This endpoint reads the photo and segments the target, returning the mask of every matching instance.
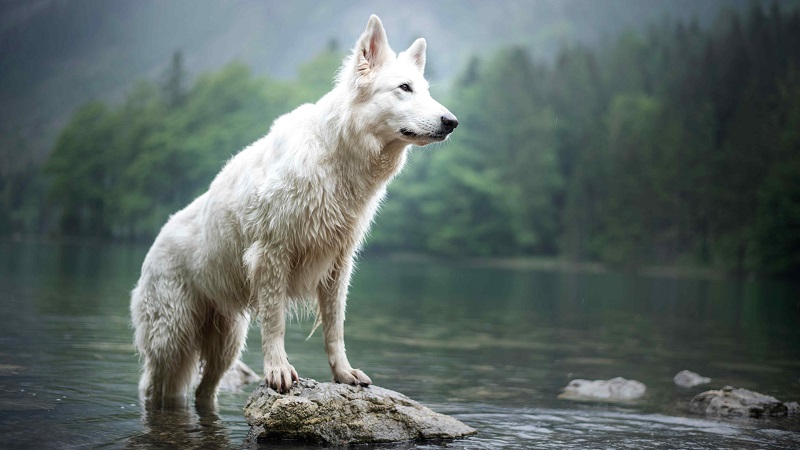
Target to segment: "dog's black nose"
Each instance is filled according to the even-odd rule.
[[[458,125],[458,120],[453,114],[448,112],[441,117],[442,126],[444,130],[448,133],[452,132]]]

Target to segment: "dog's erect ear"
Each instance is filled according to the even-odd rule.
[[[424,38],[419,38],[405,51],[401,54],[405,57],[410,59],[412,63],[414,63],[423,74],[424,70],[426,61],[426,42]]]
[[[393,54],[389,46],[386,34],[381,21],[376,15],[372,15],[369,20],[366,29],[359,39],[355,48],[356,68],[360,75],[366,75],[373,69],[378,67],[389,59]]]

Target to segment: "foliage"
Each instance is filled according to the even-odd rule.
[[[755,4],[744,19],[732,11],[723,13],[712,30],[702,31],[697,25],[665,22],[640,34],[628,33],[601,50],[565,47],[552,65],[536,66],[520,48],[501,51],[485,63],[473,58],[451,90],[449,104],[463,123],[447,148],[412,160],[407,174],[399,179],[375,234],[374,245],[386,250],[414,250],[458,256],[473,255],[547,254],[635,267],[644,264],[710,264],[742,273],[752,270],[778,274],[797,274],[800,266],[797,182],[800,178],[798,129],[800,46],[800,16],[796,11],[785,17],[777,4],[766,13]]]
[[[311,96],[322,88],[306,80],[303,88],[275,80],[254,78],[247,66],[234,63],[217,72],[201,76],[190,89],[184,91],[185,75],[180,54],[176,52],[161,89],[145,81],[136,86],[118,109],[112,110],[102,103],[90,102],[78,110],[70,123],[62,132],[45,167],[52,180],[50,191],[52,204],[59,206],[61,218],[58,230],[60,234],[148,240],[154,236],[170,214],[180,209],[205,190],[213,177],[228,158],[267,132],[272,119],[303,101],[313,100]],[[309,73],[322,72],[333,73],[342,55],[336,55],[336,64],[332,65],[330,52],[326,52],[301,70]]]
[[[456,256],[469,255],[512,255],[553,252],[558,230],[558,216],[555,200],[562,183],[557,167],[555,148],[556,119],[551,109],[539,107],[541,93],[531,87],[536,86],[537,72],[523,49],[515,48],[500,53],[480,69],[465,76],[460,95],[452,97],[448,105],[459,117],[460,127],[446,147],[430,149],[430,155],[413,162],[406,175],[397,181],[377,229],[375,246],[393,246],[400,242],[402,247]],[[404,242],[402,235],[417,236],[419,224],[431,224],[417,242]],[[479,84],[468,79],[481,79]]]
[[[474,256],[550,255],[633,267],[645,264],[706,264],[734,270],[793,275],[800,273],[800,55],[800,14],[782,12],[777,4],[766,12],[756,5],[743,17],[732,11],[721,14],[713,28],[702,30],[697,24],[665,21],[640,33],[626,33],[602,48],[564,47],[551,64],[535,63],[524,46],[502,49],[489,56],[472,58],[441,99],[459,118],[461,125],[447,145],[414,151],[405,170],[393,184],[368,246],[375,251],[414,251],[457,257]],[[94,101],[79,109],[62,132],[46,166],[50,205],[57,207],[58,234],[150,240],[169,215],[202,193],[228,157],[266,132],[271,120],[302,102],[314,100],[327,91],[342,56],[334,44],[300,69],[295,82],[254,77],[244,65],[234,64],[202,76],[189,87],[178,52],[159,87],[142,81],[116,109]],[[7,193],[19,183],[3,178],[4,208],[14,214],[0,222],[0,231],[31,230],[43,221],[31,217],[30,203]]]

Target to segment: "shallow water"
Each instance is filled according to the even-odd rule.
[[[752,389],[788,401],[800,401],[800,290],[786,283],[695,280],[567,272],[495,269],[437,262],[405,262],[366,258],[360,263],[351,288],[346,329],[349,359],[380,385],[401,392],[441,412],[450,414],[479,430],[478,436],[448,443],[394,445],[386,448],[800,448],[800,418],[720,420],[694,416],[687,411],[688,399],[702,390],[730,385]],[[137,397],[138,363],[132,348],[127,295],[135,282],[146,248],[135,246],[0,243],[0,448],[103,448],[256,448],[244,442],[248,427],[241,413],[248,392],[220,394],[218,412],[142,413]],[[573,378],[605,379],[617,376],[638,379],[649,387],[645,399],[625,405],[557,400],[558,391]],[[292,323],[287,334],[287,352],[301,376],[329,380],[320,333],[305,342],[311,323]],[[671,376],[685,368],[713,378],[709,385],[691,389],[675,388]],[[252,327],[243,361],[259,370],[258,330]],[[269,443],[268,447],[303,448],[299,443]]]

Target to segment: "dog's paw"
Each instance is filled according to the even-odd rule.
[[[287,363],[288,364],[269,367],[265,369],[265,380],[267,385],[279,393],[288,393],[294,383],[299,381],[299,377],[293,366]]]
[[[333,377],[333,381],[337,383],[346,384],[357,386],[367,386],[373,384],[370,378],[360,370],[350,368],[352,369],[334,372]]]

